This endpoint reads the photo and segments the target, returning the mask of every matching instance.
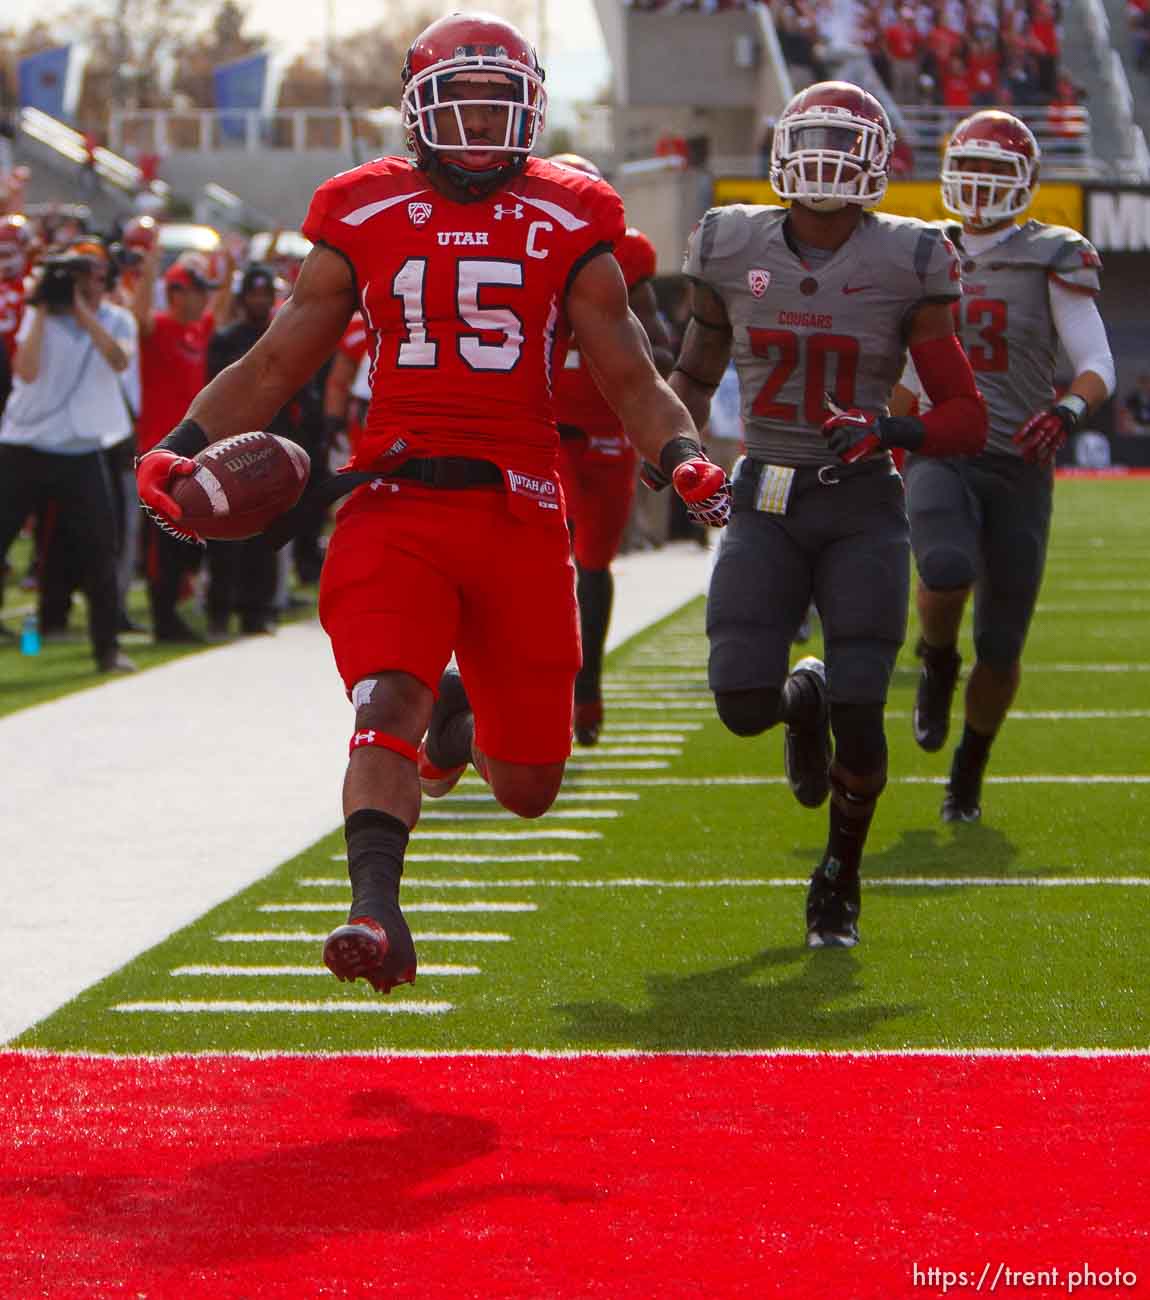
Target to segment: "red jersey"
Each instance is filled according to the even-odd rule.
[[[140,354],[141,378],[141,409],[138,421],[138,448],[141,453],[152,448],[185,417],[188,407],[207,382],[207,346],[214,329],[214,319],[210,312],[191,324],[183,324],[167,312],[157,312],[153,318],[153,329],[147,337],[141,339]]]
[[[363,438],[352,462],[360,468],[417,456],[466,456],[490,460],[504,468],[548,472],[554,467],[558,441],[553,404],[553,369],[569,334],[564,298],[573,273],[590,258],[613,247],[625,230],[621,202],[612,187],[587,175],[535,158],[494,194],[462,204],[441,193],[406,158],[381,158],[332,178],[317,190],[302,229],[306,237],[343,253],[354,270],[372,356],[372,396]]]
[[[619,430],[620,422],[614,411],[600,393],[587,367],[583,365],[578,349],[572,346],[567,352],[562,368],[557,374],[555,399],[557,420],[560,424],[571,425],[586,431]],[[629,291],[654,275],[656,267],[656,252],[649,239],[636,228],[628,226],[614,250]]]
[[[25,299],[23,278],[0,279],[0,344],[7,353],[9,361],[13,359],[16,348],[16,336],[21,322]]]
[[[337,346],[337,351],[344,355],[358,368],[368,346],[368,339],[366,326],[361,316],[357,312],[353,316]]]

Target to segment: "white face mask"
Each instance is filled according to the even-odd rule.
[[[867,207],[877,204],[885,194],[891,149],[890,135],[875,122],[844,112],[839,115],[817,108],[779,120],[772,147],[771,183],[781,198],[796,201],[818,212],[838,211],[849,204]]]
[[[1031,204],[1034,188],[1034,165],[1022,155],[989,141],[980,141],[975,149],[963,146],[946,152],[941,173],[941,194],[944,207],[974,229],[992,226],[1020,215]],[[970,163],[976,159],[992,160],[997,166],[994,172],[970,170]]]

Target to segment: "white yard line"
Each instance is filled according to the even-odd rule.
[[[453,1004],[439,1001],[435,1002],[364,1000],[347,1000],[314,1002],[297,1000],[287,1001],[250,1001],[230,1000],[208,1001],[145,1001],[119,1003],[112,1005],[111,1010],[121,1013],[194,1014],[248,1014],[252,1013],[343,1014],[442,1015],[454,1010]]]
[[[531,902],[499,902],[465,901],[447,904],[435,903],[409,903],[404,901],[403,912],[524,913],[537,911],[538,905]],[[348,901],[347,896],[328,902],[293,902],[260,904],[256,910],[263,913],[342,913],[347,911]]]
[[[295,932],[260,931],[226,933],[213,935],[215,942],[239,943],[321,943],[327,938],[328,932]],[[425,932],[412,934],[415,942],[441,942],[494,943],[511,942],[511,935],[497,932]]]
[[[171,977],[195,977],[199,976],[218,977],[305,977],[330,978],[330,972],[321,964],[313,963],[308,965],[268,965],[264,966],[246,965],[189,965],[173,968],[168,972]],[[419,977],[442,977],[471,976],[481,974],[481,967],[446,964],[420,964],[418,969]]]

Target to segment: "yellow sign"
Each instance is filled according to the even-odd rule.
[[[1050,224],[1063,225],[1080,232],[1084,230],[1084,205],[1081,185],[1071,182],[1053,182],[1040,186],[1025,216]],[[927,220],[955,219],[942,207],[939,184],[935,181],[905,181],[890,183],[885,198],[876,210]],[[777,204],[781,202],[767,180],[758,178],[720,177],[715,180],[713,201],[717,205],[736,203],[759,204]]]

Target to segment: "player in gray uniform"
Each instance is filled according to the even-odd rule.
[[[805,913],[809,946],[851,946],[858,941],[860,855],[888,765],[882,712],[893,665],[905,632],[909,591],[909,538],[902,483],[889,448],[910,447],[928,455],[978,451],[985,439],[985,410],[955,333],[951,305],[961,293],[957,253],[940,230],[918,220],[869,213],[885,192],[894,137],[884,111],[875,98],[848,82],[810,86],[791,101],[778,122],[772,153],[771,185],[792,207],[734,205],[709,211],[692,234],[683,268],[692,280],[692,316],[671,383],[701,427],[711,394],[732,355],[739,375],[747,452],[735,472],[733,515],[716,563],[708,599],[709,681],[721,720],[737,735],[754,736],[783,721],[785,770],[798,801],[814,808],[831,796],[827,850],[811,878]],[[910,348],[935,404],[926,418],[891,419],[884,410]],[[813,596],[823,625],[827,664],[806,657],[788,674],[789,645]]]
[[[1042,579],[1052,503],[1053,459],[1059,446],[1114,389],[1115,374],[1104,326],[1093,297],[1099,290],[1100,258],[1087,240],[1070,229],[1034,221],[1017,222],[1031,200],[1037,179],[1039,148],[1027,125],[1008,113],[988,109],[965,119],[954,131],[943,159],[942,188],[944,206],[962,218],[962,231],[952,231],[964,257],[960,332],[989,409],[990,431],[985,452],[969,460],[927,460],[912,455],[906,472],[912,541],[918,570],[917,605],[922,628],[917,651],[922,660],[913,723],[917,744],[933,753],[945,744],[960,660],[955,646],[967,598],[974,589],[974,638],[976,661],[967,685],[963,736],[955,752],[941,812],[946,822],[973,821],[979,817],[981,784],[991,745],[1018,690],[1021,654]],[[1059,342],[1065,346],[1075,376],[1067,392],[1055,402],[1053,382]],[[901,393],[893,409],[911,409]]]

